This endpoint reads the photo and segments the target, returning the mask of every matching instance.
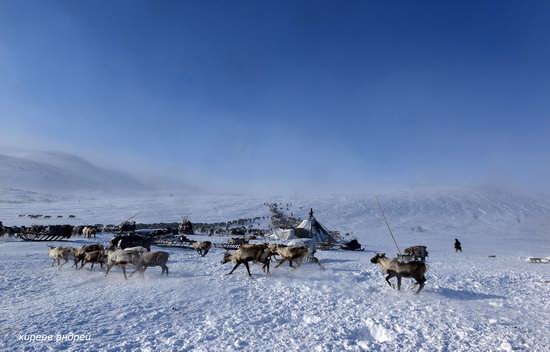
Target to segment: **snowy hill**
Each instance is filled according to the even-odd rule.
[[[482,222],[520,222],[526,219],[542,219],[550,217],[550,197],[542,194],[533,194],[517,191],[493,188],[439,187],[424,187],[400,191],[386,192],[364,196],[348,197],[317,198],[312,202],[318,204],[318,212],[327,211],[339,226],[345,226],[349,219],[360,219],[361,224],[368,227],[380,222],[382,217],[376,198],[377,196],[390,222],[397,226],[404,226],[417,222],[426,225],[444,222],[448,225],[461,225]]]
[[[8,188],[34,191],[66,193],[76,191],[105,191],[128,190],[145,190],[149,188],[132,176],[123,172],[106,169],[94,165],[76,156],[58,152],[39,152],[18,151],[9,153],[0,153],[0,188]]]

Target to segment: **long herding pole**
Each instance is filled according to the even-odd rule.
[[[141,213],[139,213],[139,212],[134,215],[128,218],[121,223],[123,223],[128,221],[132,219]]]
[[[401,253],[396,241],[394,237],[391,229],[388,222],[383,209],[381,206],[377,196],[375,197],[377,201],[377,202],[383,216],[388,229],[391,236],[393,240],[398,251],[398,254],[401,255]]]

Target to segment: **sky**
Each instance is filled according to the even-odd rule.
[[[99,164],[133,171],[168,174],[192,184],[242,191],[289,192],[315,190],[350,192],[427,185],[505,184],[546,191],[550,185],[550,3],[546,1],[46,1],[0,1],[0,143],[43,150],[57,150],[78,154]]]

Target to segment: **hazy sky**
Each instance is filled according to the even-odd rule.
[[[358,190],[432,184],[443,185],[487,183],[502,183],[544,189],[550,186],[550,1],[213,1],[0,1],[0,143],[73,152],[100,163],[138,169],[157,169],[196,184],[232,185],[236,189],[296,190],[301,189]]]

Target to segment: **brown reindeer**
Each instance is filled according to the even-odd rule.
[[[142,272],[144,272],[149,267],[160,266],[162,269],[161,277],[165,272],[168,276],[168,268],[166,264],[169,258],[169,253],[162,251],[158,251],[156,252],[152,252],[144,253],[141,258],[141,262]]]
[[[195,241],[193,241],[192,244],[192,248],[196,250],[199,254],[202,258],[203,257],[208,253],[212,246],[212,242],[208,241],[201,242]]]
[[[286,261],[288,260],[290,267],[297,268],[292,265],[293,261],[299,264],[303,261],[304,258],[308,255],[309,251],[308,247],[302,246],[288,246],[284,245],[270,244],[269,247],[272,252],[282,257],[282,258],[276,266],[277,269],[280,266]],[[317,259],[317,263],[320,264]]]
[[[101,267],[102,268],[107,259],[107,256],[104,250],[96,250],[98,251],[87,252],[85,253],[84,258],[84,259],[80,268],[80,269],[86,264],[91,262],[91,266],[90,270],[93,270],[93,267],[95,263],[99,263]]]
[[[401,278],[414,278],[419,286],[418,290],[416,291],[417,295],[423,289],[426,279],[424,275],[428,269],[427,265],[423,262],[419,261],[415,261],[406,263],[401,263],[396,259],[385,257],[385,253],[380,253],[371,259],[372,263],[380,265],[383,273],[387,274],[386,280],[390,287],[394,286],[390,283],[390,278],[397,277],[398,289],[399,291],[401,287]]]
[[[81,267],[84,266],[85,262],[85,257],[86,253],[97,251],[103,251],[104,249],[103,245],[99,244],[88,244],[90,245],[85,245],[75,250],[74,257],[74,265],[73,265],[77,270],[78,268],[78,263],[81,263]]]
[[[271,257],[271,252],[267,245],[261,244],[241,244],[239,249],[232,253],[226,252],[222,261],[222,264],[229,262],[235,263],[235,265],[231,271],[227,275],[231,275],[240,264],[244,264],[250,277],[251,275],[250,271],[248,261],[263,263],[262,269],[268,276],[270,273],[269,269]]]

